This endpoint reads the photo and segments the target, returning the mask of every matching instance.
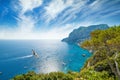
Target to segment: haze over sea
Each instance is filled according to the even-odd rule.
[[[2,74],[0,76],[0,80],[7,80],[18,74],[24,73],[28,71],[34,71],[38,73],[48,73],[53,71],[59,71],[66,72],[70,70],[79,72],[80,70],[83,66],[88,57],[90,57],[91,54],[88,51],[81,48],[77,45],[73,44],[69,44],[62,42],[58,40],[0,40],[0,72],[2,72]],[[38,53],[39,57],[40,58],[36,58],[36,57],[32,55],[32,49],[33,49]],[[86,54],[85,58],[84,56],[83,58],[82,54]]]

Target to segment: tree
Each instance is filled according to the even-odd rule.
[[[118,54],[120,51],[120,26],[115,26],[108,29],[104,30],[97,30],[92,32],[91,34],[91,38],[88,40],[87,40],[81,44],[82,47],[89,50],[92,50],[94,54],[99,52],[99,53],[103,51],[104,49],[104,53],[102,54],[105,54],[107,62],[109,65],[111,69],[111,70],[116,76],[120,80],[120,72],[117,60],[116,60],[118,56]]]

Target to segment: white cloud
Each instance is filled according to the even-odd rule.
[[[30,10],[31,11],[35,8],[40,6],[40,4],[41,6],[43,1],[41,0],[19,0],[20,2],[20,4],[22,8],[22,13],[26,13],[25,12]]]
[[[94,21],[102,19],[108,16],[111,17],[113,14],[114,16],[114,12],[115,14],[120,12],[118,11],[119,9],[119,5],[115,5],[119,2],[120,2],[119,0],[114,0],[108,1],[110,0],[97,0],[95,1],[89,5],[86,5],[86,7],[82,13],[83,13],[80,18],[83,19],[85,19],[87,21],[92,20],[94,23]],[[109,15],[110,14],[112,15]]]
[[[15,2],[11,4],[13,5],[14,3],[14,8],[12,9],[17,9],[13,11],[18,11],[19,12],[18,17],[15,17],[15,18],[18,22],[18,24],[17,29],[9,30],[11,29],[6,29],[0,30],[0,38],[3,39],[35,39],[40,37],[35,33],[33,33],[33,30],[35,26],[36,20],[35,20],[33,15],[30,15],[28,16],[23,13],[26,13],[28,11],[32,11],[33,9],[42,5],[42,0],[19,0],[19,5],[16,5]],[[22,9],[19,8],[20,6],[21,8]]]
[[[85,5],[86,7],[86,4],[87,0],[80,0],[82,1],[77,0],[79,1],[75,2],[72,4],[70,9],[69,9],[60,17],[59,22],[59,23],[63,24],[67,22],[68,21],[73,20],[78,16],[76,14],[80,12],[83,8]],[[66,18],[66,16],[67,16],[67,17]]]
[[[88,25],[100,23],[100,21],[96,21],[94,20],[99,20],[103,18],[110,17],[114,15],[116,15],[120,13],[119,9],[119,5],[114,5],[117,4],[119,0],[114,1],[104,0],[96,0],[91,4],[87,5],[88,0],[53,0],[46,6],[47,5],[41,7],[45,10],[45,13],[35,13],[39,15],[39,14],[43,16],[41,20],[41,18],[40,16],[40,20],[43,22],[49,22],[48,23],[53,20],[56,20],[56,22],[52,24],[56,26],[50,26],[49,31],[48,28],[44,30],[44,25],[43,25],[39,28],[43,30],[40,30],[34,31],[36,22],[37,22],[37,19],[34,18],[37,16],[33,15],[35,16],[28,14],[30,15],[27,15],[23,14],[29,11],[32,12],[34,8],[36,8],[42,5],[43,1],[44,0],[19,0],[19,5],[15,5],[14,8],[16,12],[18,11],[19,16],[14,18],[18,21],[18,25],[17,28],[12,30],[6,29],[0,29],[0,39],[56,39],[60,38],[61,39],[68,36],[68,35],[73,29],[83,25],[84,26],[88,26]],[[69,22],[71,20],[76,20],[74,19],[79,18],[80,20],[76,22],[70,23],[66,23]],[[103,13],[107,13],[107,15],[102,15],[100,14],[105,14]],[[60,17],[57,16],[61,13],[62,13]],[[61,12],[65,11],[64,12],[64,13]],[[6,11],[7,13],[7,8]],[[109,7],[110,5],[110,9]],[[21,10],[20,8],[21,6]],[[80,16],[79,14],[80,12]],[[44,20],[45,18],[45,21]],[[49,27],[49,24],[48,25]]]
[[[0,31],[1,35],[0,34],[0,38],[7,39],[61,39],[68,36],[69,33],[75,28],[79,27],[79,24],[75,23],[76,24],[66,24],[62,26],[56,25],[58,26],[52,26],[52,28],[48,30],[47,28],[47,30],[43,30],[38,32],[34,32],[33,30],[35,26],[36,20],[35,20],[33,15],[31,15],[27,16],[23,14],[29,10],[33,11],[32,10],[36,7],[38,6],[36,5],[37,6],[33,6],[31,7],[29,6],[33,4],[28,3],[24,0],[20,0],[21,2],[20,4],[22,8],[20,11],[18,18],[16,18],[18,21],[18,28],[15,30],[4,30]],[[67,11],[69,12],[66,12],[64,16],[69,15],[71,12],[71,15],[64,20],[62,21],[64,22],[70,19],[71,19],[72,16],[75,16],[75,13],[77,13],[81,7],[82,6],[86,3],[84,1],[76,4],[73,3],[73,0],[70,1],[68,0],[65,2],[61,0],[54,0],[56,1],[52,2],[46,7],[45,8],[47,12],[45,15],[47,15],[48,20],[51,20],[58,16],[62,11],[68,7],[72,7],[73,8]],[[15,8],[18,9],[20,8]],[[54,11],[51,11],[52,10]]]
[[[17,28],[16,30],[9,30],[11,29],[5,30],[7,29],[3,30],[0,30],[0,39],[61,39],[67,37],[69,33],[74,29],[72,28],[78,27],[78,25],[74,24],[66,24],[66,25],[58,27],[58,26],[48,30],[43,30],[40,32],[35,32],[33,31],[29,32],[23,31],[25,32],[21,32],[20,29]]]
[[[18,27],[20,32],[21,30],[21,34],[23,32],[27,32],[25,33],[29,32],[28,33],[33,31],[33,30],[35,26],[36,20],[33,18],[36,16],[30,15],[28,16],[23,13],[26,13],[27,11],[31,11],[35,8],[41,6],[43,1],[41,0],[18,0],[21,2],[19,4],[21,7],[22,8],[19,12],[18,18],[15,20],[18,20]],[[18,9],[17,7],[16,9]],[[16,6],[15,5],[15,7],[16,7]],[[18,5],[18,7],[19,7],[19,6]]]
[[[66,0],[66,2],[65,2],[62,0],[53,0],[48,4],[49,5],[44,8],[46,11],[44,15],[44,17],[46,20],[46,22],[48,22],[54,19],[64,10],[68,7],[70,7],[73,3],[74,0]]]
[[[20,20],[18,20],[18,27],[21,32],[30,32],[34,29],[35,25],[35,21],[32,16],[19,15]]]
[[[81,26],[87,26],[92,24],[92,22],[83,22],[81,23],[76,23],[70,24],[66,24],[63,26],[53,26],[55,27],[50,29],[48,30],[49,29],[44,29],[40,31],[40,30],[33,32],[35,31],[29,31],[31,32],[24,31],[22,33],[18,27],[16,30],[9,30],[11,29],[5,30],[7,29],[3,30],[0,30],[0,39],[62,39],[68,36],[71,31],[72,33],[73,29],[75,29]]]
[[[61,39],[67,36],[72,29],[73,27],[73,25],[69,24],[64,25],[64,27],[60,26],[54,27],[49,30],[45,30],[40,32],[41,31],[37,32],[34,32],[33,30],[35,26],[36,20],[35,20],[33,15],[31,15],[27,16],[23,14],[29,10],[31,10],[31,11],[36,7],[38,7],[38,5],[31,4],[33,3],[33,0],[31,2],[28,2],[31,0],[20,0],[20,5],[22,8],[23,9],[19,10],[19,13],[18,18],[15,19],[18,21],[18,28],[13,30],[8,29],[0,30],[0,38],[3,39]],[[63,8],[56,11],[54,12],[53,10],[53,14],[57,15],[60,12],[65,9],[65,4],[64,6]],[[61,4],[63,5],[64,4],[61,0],[61,2],[57,8],[58,8],[62,5]],[[65,3],[68,5],[70,5],[72,2],[67,3],[69,2]],[[15,9],[20,9],[15,6],[14,10]],[[38,1],[36,0],[34,0],[34,1]],[[57,4],[56,1],[55,4]],[[59,2],[58,0],[57,2]],[[39,5],[40,7],[40,4]]]

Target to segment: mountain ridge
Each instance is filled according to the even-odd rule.
[[[84,26],[78,27],[80,28],[75,29],[71,32],[67,38],[62,39],[63,42],[72,43],[78,43],[90,38],[90,33],[95,30],[99,30],[97,29],[103,30],[108,28],[110,27],[106,24],[100,24],[96,25],[91,25],[86,27]]]

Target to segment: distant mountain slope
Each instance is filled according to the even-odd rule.
[[[86,39],[90,38],[90,33],[93,31],[98,29],[103,30],[108,28],[110,27],[106,24],[101,24],[97,25],[91,25],[87,27],[79,27],[78,29],[74,29],[69,35],[68,37],[63,39],[62,41],[70,43],[75,43],[80,42]]]

